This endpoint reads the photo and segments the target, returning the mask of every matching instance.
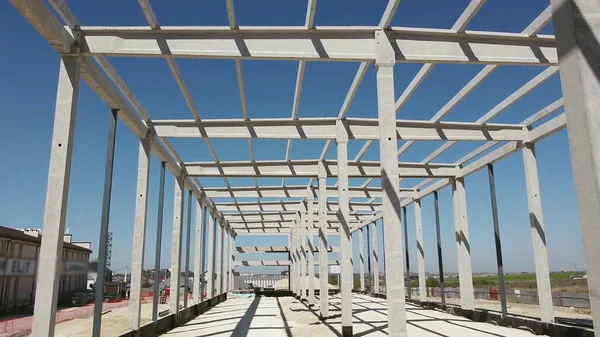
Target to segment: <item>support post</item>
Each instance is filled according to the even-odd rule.
[[[188,308],[189,286],[189,271],[190,253],[191,231],[191,221],[192,203],[193,195],[191,189],[188,194],[187,220],[186,239],[186,248],[185,263],[185,267],[184,276],[185,274],[184,283],[184,298],[183,300],[184,304],[184,308]]]
[[[495,243],[497,263],[497,268],[499,280],[499,286],[502,316],[504,319],[507,315],[507,308],[506,299],[505,284],[503,268],[503,264],[501,244],[498,215],[496,197],[495,182],[493,165],[488,163],[488,175],[490,192],[490,196],[493,222]]]
[[[307,275],[307,259],[306,238],[306,234],[307,230],[306,226],[307,222],[307,214],[306,209],[305,200],[300,202],[300,237],[301,271],[301,280],[300,278],[301,286],[301,301],[306,301],[307,299],[308,284]]]
[[[207,241],[207,219],[210,214],[206,207],[202,206],[202,218],[201,222],[202,242],[202,247],[200,248],[201,256],[200,260],[201,262],[200,290],[200,301],[202,302],[205,298],[207,293],[206,286],[204,280],[208,278],[207,267],[207,261],[205,253],[206,248],[204,247],[209,247]]]
[[[440,283],[440,293],[441,303],[445,306],[445,293],[444,276],[443,261],[443,257],[441,241],[440,220],[439,215],[439,211],[438,192],[434,190],[434,207],[436,227],[437,246],[438,268],[439,277]]]
[[[404,267],[402,249],[402,228],[400,214],[399,182],[397,152],[397,139],[395,102],[394,91],[394,75],[393,68],[396,58],[394,48],[390,41],[394,41],[393,32],[382,31],[375,31],[376,53],[375,69],[376,71],[378,112],[380,136],[379,142],[380,148],[383,218],[385,222],[384,232],[386,263],[385,267],[386,273],[386,291],[388,306],[388,336],[393,337],[403,337],[407,335],[406,307],[405,302],[405,289],[402,283],[404,278]]]
[[[420,199],[415,199],[414,203],[415,221],[416,244],[417,252],[417,264],[419,284],[419,300],[425,303],[427,294],[426,283],[425,267],[423,241],[422,225],[421,208],[421,204]]]
[[[542,322],[554,322],[554,317],[549,267],[548,262],[545,232],[542,210],[541,198],[539,186],[536,155],[533,143],[529,143],[522,149],[525,172],[527,194],[530,224],[530,231],[532,236],[532,240],[536,273],[536,279],[541,318]]]
[[[138,173],[134,230],[132,261],[132,266],[130,278],[130,292],[129,309],[130,313],[129,322],[129,328],[132,330],[139,330],[140,325],[141,307],[141,294],[145,245],[145,239],[148,195],[148,187],[151,147],[151,143],[150,139],[141,139],[140,142],[138,164]]]
[[[338,201],[339,205],[338,216],[340,224],[340,254],[341,264],[340,287],[342,319],[342,337],[353,336],[352,317],[352,293],[353,273],[351,261],[351,244],[349,224],[349,211],[348,170],[348,134],[344,124],[340,119],[336,123],[336,134],[338,165]]]
[[[302,300],[303,287],[302,278],[302,256],[301,258],[302,253],[301,248],[302,250],[301,243],[302,232],[301,223],[301,218],[300,211],[297,211],[295,219],[295,233],[296,255],[297,266],[296,271],[296,282],[298,293],[297,295],[299,300]]]
[[[313,307],[315,303],[314,280],[314,250],[314,219],[313,208],[314,198],[311,186],[308,186],[307,191],[307,233],[308,255],[308,275],[307,279],[308,283],[308,303],[309,307]]]
[[[225,239],[228,231],[227,225],[223,219],[221,230],[221,235],[220,237],[221,241],[220,266],[221,264],[220,272],[221,276],[220,281],[220,290],[219,295],[226,292],[227,272],[227,266],[226,247],[226,243],[227,243]]]
[[[236,235],[233,229],[231,229],[230,236],[229,235],[230,245],[230,282],[229,289],[231,290],[235,290],[235,268],[234,270],[235,264],[235,237]]]
[[[467,217],[466,200],[464,178],[455,178],[452,184],[452,191],[454,211],[457,257],[459,276],[460,295],[461,307],[464,309],[470,310],[474,309],[474,296],[472,278],[471,259]]]
[[[202,220],[204,216],[203,212],[202,201],[202,197],[199,199],[197,199],[195,219],[195,229],[194,252],[194,272],[193,293],[193,297],[196,304],[201,302],[202,292],[201,293],[202,275],[202,254],[204,246],[202,235],[202,229],[203,225]],[[190,197],[191,200],[191,194]]]
[[[207,258],[206,267],[207,265],[206,274],[206,288],[207,298],[210,299],[214,297],[214,262],[215,242],[214,238],[215,234],[215,215],[211,212],[209,212],[208,217],[208,230],[207,253]]]
[[[367,257],[368,261],[367,266],[368,270],[369,292],[373,292],[372,270],[371,263],[371,258],[370,231],[370,226],[366,225],[368,226],[363,227],[366,228],[366,232],[367,252]]]
[[[220,218],[216,220],[215,233],[215,238],[216,246],[215,250],[216,254],[215,263],[215,271],[216,275],[214,284],[215,292],[214,296],[217,296],[221,294],[222,260],[222,233],[221,235],[222,229],[222,219]]]
[[[112,180],[114,157],[115,144],[118,109],[112,109],[109,121],[105,173],[102,208],[98,254],[96,284],[92,336],[99,337],[101,332],[102,308],[104,293],[104,285],[106,274],[106,255],[109,226]]]
[[[363,229],[361,228],[360,227],[358,235],[359,247],[359,271],[360,291],[365,291],[364,267],[364,250],[363,233]]]
[[[406,262],[406,270],[405,285],[407,289],[407,295],[409,302],[412,298],[412,292],[411,277],[409,253],[408,236],[408,231],[407,226],[408,228],[407,214],[406,207],[402,207],[403,219],[404,227],[403,225],[404,235],[405,256]]]
[[[379,271],[378,240],[377,223],[373,222],[371,225],[372,231],[372,249],[371,253],[372,257],[373,281],[373,293],[378,294],[380,291]]]
[[[319,233],[319,268],[320,290],[319,296],[320,298],[320,319],[327,319],[329,316],[329,309],[328,304],[329,300],[328,265],[328,257],[327,214],[327,195],[326,191],[327,183],[327,175],[323,162],[319,162],[318,167],[318,197]]]
[[[164,194],[165,176],[165,162],[161,162],[160,170],[159,187],[158,203],[157,226],[156,241],[155,256],[155,275],[153,303],[152,320],[156,321],[158,317],[158,304],[160,289],[159,290],[160,282],[160,267],[161,251],[162,237],[163,215]]]
[[[559,59],[559,65],[567,122],[567,127],[578,207],[581,231],[588,276],[587,280],[595,333],[600,336],[600,253],[598,242],[600,231],[598,224],[600,217],[600,99],[600,65],[599,61],[600,49],[598,39],[600,35],[600,6],[596,0],[551,0]]]
[[[180,292],[181,260],[182,228],[183,224],[184,208],[184,193],[185,195],[184,179],[183,175],[175,178],[174,191],[174,211],[173,215],[174,219],[173,224],[172,238],[171,261],[170,291],[169,306],[169,310],[170,314],[175,314],[175,320],[178,320],[180,297],[179,290]]]
[[[44,215],[43,236],[39,253],[38,275],[45,275],[36,279],[36,289],[32,336],[41,337],[54,336],[56,311],[62,265],[63,245],[64,230],[70,179],[71,161],[80,77],[80,66],[77,56],[61,56],[52,141]]]
[[[293,222],[289,230],[289,242],[288,246],[290,247],[288,255],[290,262],[289,272],[288,279],[290,289],[296,297],[298,295],[298,290],[296,286],[296,270],[297,266],[296,261],[296,240],[295,233],[296,231],[295,226]]]

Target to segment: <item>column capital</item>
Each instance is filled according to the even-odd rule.
[[[318,166],[318,179],[326,179],[327,177],[327,171],[325,166],[324,161],[319,161]],[[321,188],[321,186],[318,187]]]
[[[393,31],[377,30],[379,31],[375,31],[375,55],[376,53],[375,64],[376,68],[381,67],[393,67],[396,62],[395,42],[394,35]]]
[[[336,119],[336,141],[338,144],[341,143],[347,143],[348,141],[348,126],[346,120],[342,119],[338,119],[337,121]]]

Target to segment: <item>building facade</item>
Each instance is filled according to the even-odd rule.
[[[41,230],[18,230],[0,226],[0,314],[25,309],[33,304],[35,294],[37,265],[41,236]],[[72,242],[72,236],[67,234],[64,238],[62,257],[63,263],[63,271],[59,285],[59,303],[67,299],[70,294],[76,291],[85,290],[87,286],[87,275],[91,244]]]

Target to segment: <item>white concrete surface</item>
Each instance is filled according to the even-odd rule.
[[[331,317],[323,323],[319,319],[319,307],[311,308],[290,297],[275,298],[269,297],[243,299],[239,298],[229,299],[183,326],[175,329],[163,335],[172,337],[245,336],[273,337],[312,336],[341,336],[340,300],[339,296],[332,296],[330,305]],[[472,322],[465,318],[451,315],[443,312],[425,309],[407,303],[408,336],[497,336],[520,337],[535,336],[528,331],[497,326],[486,323]],[[355,336],[388,336],[386,300],[362,295],[354,295],[352,299],[353,309],[353,331]]]

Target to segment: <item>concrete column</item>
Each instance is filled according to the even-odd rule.
[[[522,149],[525,172],[531,234],[532,238],[536,275],[536,279],[541,318],[542,322],[554,322],[554,318],[551,287],[544,225],[541,200],[538,177],[537,164],[535,153],[534,144],[531,143]]]
[[[222,292],[221,288],[222,268],[222,241],[221,237],[222,227],[222,221],[220,218],[216,220],[215,233],[215,241],[216,245],[215,252],[216,252],[215,259],[215,266],[214,270],[216,275],[215,280],[213,287],[215,289],[214,296],[219,296]]]
[[[227,242],[226,238],[228,229],[226,224],[223,220],[221,231],[221,246],[220,261],[221,267],[220,272],[221,276],[220,283],[220,294],[224,293],[226,292],[227,276],[227,271],[228,267],[227,260],[228,262],[227,253]]]
[[[359,275],[360,285],[360,291],[365,291],[364,266],[364,256],[363,258],[364,252],[363,231],[362,227],[358,232],[359,250],[359,271],[360,277]]]
[[[415,199],[414,203],[415,221],[416,244],[417,250],[417,261],[419,284],[419,299],[421,302],[425,302],[427,293],[426,284],[426,277],[425,273],[423,239],[422,227],[421,206],[420,199]]]
[[[492,214],[494,231],[495,245],[496,250],[497,266],[499,281],[500,298],[501,304],[502,316],[505,318],[507,315],[506,294],[503,268],[503,264],[501,244],[499,226],[499,222],[497,209],[495,185],[494,172],[493,165],[488,163],[488,173]]]
[[[289,287],[293,294],[297,296],[297,291],[295,281],[295,275],[296,275],[295,271],[296,265],[295,260],[296,262],[295,249],[295,225],[292,223],[289,230],[288,243],[289,250],[288,255],[290,266],[289,265],[288,281]]]
[[[294,222],[295,228],[295,233],[296,255],[297,266],[296,269],[296,282],[298,293],[297,292],[298,299],[302,300],[302,294],[304,290],[302,280],[302,254],[301,239],[302,235],[301,224],[301,217],[299,211],[296,215],[295,224]]]
[[[158,314],[158,309],[160,290],[160,271],[161,269],[160,264],[161,256],[162,234],[163,221],[164,199],[165,168],[165,162],[161,162],[160,171],[159,186],[157,223],[157,228],[155,252],[155,275],[153,303],[152,320],[157,322]]]
[[[215,215],[209,212],[208,217],[208,230],[207,247],[206,278],[206,287],[207,299],[210,299],[214,297],[214,275],[215,271],[214,266],[215,240],[214,241],[215,231]]]
[[[235,290],[235,238],[236,234],[232,228],[230,235],[230,276],[230,282],[229,289],[231,290]]]
[[[351,242],[349,226],[349,210],[348,173],[348,135],[345,126],[339,119],[336,123],[337,156],[338,160],[338,199],[339,207],[338,216],[340,224],[340,252],[341,266],[340,285],[342,320],[342,336],[353,336],[352,323],[352,293],[353,273],[351,261]]]
[[[461,307],[468,310],[474,309],[474,296],[472,278],[471,260],[470,245],[468,233],[468,228],[465,191],[464,178],[456,178],[452,184],[452,192],[454,211],[456,247],[457,251],[457,261],[458,265]]]
[[[594,324],[595,334],[600,336],[600,282],[600,246],[597,241],[600,236],[600,228],[598,221],[600,214],[600,84],[599,76],[600,70],[599,58],[600,50],[597,38],[600,34],[600,6],[596,0],[551,0],[559,59],[560,75],[565,105],[571,156],[583,244],[587,268],[589,294]]]
[[[440,224],[439,213],[438,196],[438,192],[434,190],[434,207],[436,226],[437,249],[438,263],[438,269],[440,284],[440,291],[441,303],[445,305],[445,295],[444,278],[443,259],[441,241]]]
[[[36,289],[32,336],[41,337],[54,336],[57,301],[62,265],[63,240],[70,176],[74,129],[75,125],[80,75],[80,65],[77,61],[77,56],[62,56],[60,60],[60,66],[50,158],[43,227],[43,235],[39,254],[38,275],[45,275],[36,279]]]
[[[98,249],[97,272],[95,298],[92,337],[99,337],[101,330],[101,323],[102,305],[104,293],[104,283],[106,276],[106,256],[108,236],[111,199],[112,180],[117,120],[117,116],[118,110],[112,109],[109,121],[105,175],[102,208],[100,233],[100,237]]]
[[[148,185],[149,175],[151,145],[149,139],[140,140],[138,163],[138,173],[134,227],[134,231],[132,255],[132,266],[130,280],[130,292],[129,309],[130,313],[129,320],[129,328],[133,330],[138,330],[140,326],[141,300],[141,294],[143,271],[143,266],[145,247],[145,237],[147,210]]]
[[[311,186],[307,187],[307,210],[308,244],[308,303],[309,307],[313,307],[315,303],[314,282],[314,251],[315,253],[314,244],[314,219],[313,208],[314,198]]]
[[[193,196],[191,191],[189,191],[188,196],[187,220],[186,237],[186,252],[185,256],[184,287],[184,296],[183,300],[184,304],[184,308],[188,308],[189,286],[189,269],[191,233],[191,220],[192,204],[192,200]]]
[[[376,49],[376,60],[375,65],[377,85],[379,127],[380,133],[380,154],[382,178],[382,212],[385,223],[384,232],[390,235],[384,235],[386,254],[386,291],[388,307],[388,336],[393,337],[407,336],[406,308],[405,303],[405,289],[403,284],[404,274],[402,239],[402,229],[400,215],[399,181],[397,153],[397,139],[393,68],[396,59],[394,49],[389,42],[394,40],[392,32],[375,31]]]
[[[320,315],[321,319],[325,319],[329,317],[328,298],[329,298],[328,293],[329,288],[328,279],[328,246],[327,227],[328,225],[326,212],[327,208],[326,179],[327,177],[324,165],[321,161],[318,166],[318,204],[319,226],[319,268],[320,290],[319,294],[320,302]]]
[[[380,285],[379,276],[379,265],[378,242],[377,225],[376,221],[371,224],[372,231],[371,236],[372,243],[371,252],[371,259],[373,275],[373,286],[372,288],[374,293],[376,294],[380,292],[379,285]]]
[[[205,283],[201,282],[207,279],[207,261],[206,257],[205,252],[206,247],[208,247],[207,238],[207,217],[211,216],[207,208],[202,205],[202,210],[201,229],[202,235],[200,251],[201,274],[200,279],[201,284],[200,285],[200,301],[203,301],[207,292],[206,288]]]
[[[301,300],[303,301],[307,300],[308,283],[307,280],[307,256],[306,237],[307,229],[306,227],[307,223],[307,219],[306,206],[304,201],[300,201],[300,236],[301,272],[301,280],[300,278],[301,286]]]
[[[174,209],[173,216],[174,218],[173,225],[171,255],[170,297],[169,300],[169,312],[172,314],[176,314],[175,319],[177,320],[178,316],[180,299],[179,291],[181,286],[180,282],[181,268],[181,258],[182,231],[184,211],[184,195],[185,193],[184,180],[183,176],[179,177],[176,177],[174,188]]]
[[[407,295],[409,302],[412,298],[411,274],[410,269],[410,260],[408,240],[408,232],[407,228],[408,224],[407,217],[406,207],[402,207],[403,219],[404,227],[403,225],[404,234],[405,252],[406,270],[405,285],[407,289],[408,295]]]
[[[202,204],[202,198],[197,199],[196,207],[195,226],[194,254],[194,272],[193,293],[193,297],[196,304],[201,302],[201,298],[202,268],[202,253],[204,246],[202,235],[203,219],[204,214]]]

